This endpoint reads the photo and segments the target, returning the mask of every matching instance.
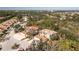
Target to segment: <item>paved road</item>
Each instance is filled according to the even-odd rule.
[[[12,49],[12,47],[15,43],[20,42],[21,39],[25,38],[25,35],[22,33],[15,33],[13,29],[9,34],[5,35],[7,36],[4,38],[9,40],[5,40],[5,41],[0,43],[2,46],[2,51],[10,51],[15,49]]]

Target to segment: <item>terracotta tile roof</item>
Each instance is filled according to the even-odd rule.
[[[0,24],[0,31],[4,31],[5,30],[9,27],[14,23],[18,21],[15,19],[11,19],[9,20],[8,20]]]
[[[38,29],[38,26],[27,26],[26,29]]]

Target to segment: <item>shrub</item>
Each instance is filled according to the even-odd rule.
[[[76,37],[75,34],[68,30],[62,29],[61,29],[58,31],[62,38],[73,39],[71,40],[76,39],[78,38]]]
[[[50,36],[50,39],[53,40],[58,40],[59,38],[58,34],[54,34]]]
[[[20,24],[18,24],[14,26],[15,32],[20,32],[24,30]]]
[[[64,40],[60,40],[58,43],[58,45],[57,50],[60,51],[77,51],[78,50],[79,52],[79,42],[78,42],[74,40],[66,39],[62,39]]]

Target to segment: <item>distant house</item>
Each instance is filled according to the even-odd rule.
[[[3,31],[5,28],[6,30],[6,26],[0,25],[0,29]]]
[[[28,18],[27,14],[22,14],[21,17],[23,17],[19,20],[20,24],[22,27],[23,29],[26,25],[28,20]]]
[[[39,30],[39,34],[44,36],[49,39],[53,39],[57,36],[57,32],[55,31],[53,31],[48,29],[44,29],[40,31]]]
[[[5,17],[0,16],[0,19],[4,19]]]
[[[28,33],[33,35],[37,34],[39,29],[38,26],[28,26],[24,29],[26,29],[26,33]]]
[[[23,16],[22,18],[25,22],[26,21],[28,20],[27,16]]]
[[[66,15],[61,15],[60,20],[65,20],[66,19]]]
[[[17,22],[17,20],[16,19],[13,19],[6,21],[0,24],[0,31],[3,31],[10,27],[13,23]]]

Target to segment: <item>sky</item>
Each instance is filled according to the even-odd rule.
[[[0,7],[79,7],[79,0],[0,0]]]
[[[0,0],[0,10],[79,10],[79,0]]]
[[[79,7],[0,7],[0,10],[79,10]]]

